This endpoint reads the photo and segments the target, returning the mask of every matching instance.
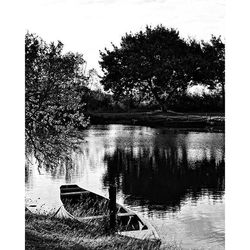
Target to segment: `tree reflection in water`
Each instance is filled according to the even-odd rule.
[[[189,159],[187,150],[183,144],[181,148],[174,147],[162,148],[156,147],[152,148],[142,147],[139,151],[135,152],[132,147],[128,148],[117,148],[112,155],[106,154],[104,158],[107,164],[107,171],[104,176],[103,181],[106,187],[109,183],[110,171],[115,175],[115,180],[118,190],[122,191],[125,195],[129,195],[126,202],[131,205],[147,206],[149,210],[170,210],[174,211],[180,209],[181,204],[185,199],[190,198],[195,202],[202,196],[206,194],[214,199],[221,199],[223,195],[225,187],[224,182],[224,168],[225,164],[223,156],[219,161],[213,157],[203,157],[202,159],[193,161]]]
[[[86,132],[86,142],[82,146],[82,154],[78,153],[74,154],[74,166],[59,165],[56,169],[42,169],[40,174],[36,172],[37,168],[27,169],[25,178],[27,190],[33,193],[33,188],[37,192],[43,192],[45,186],[53,186],[55,194],[58,187],[59,183],[65,184],[69,183],[76,184],[99,193],[105,195],[111,181],[114,180],[118,190],[123,197],[127,197],[125,201],[130,207],[138,206],[146,208],[151,211],[177,211],[188,199],[195,203],[200,197],[209,198],[213,201],[218,201],[223,200],[224,190],[224,169],[225,165],[224,158],[224,134],[218,133],[174,133],[167,130],[128,126],[113,125],[106,127],[95,127]]]

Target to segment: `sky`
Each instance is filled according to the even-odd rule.
[[[127,32],[136,32],[142,29],[147,25],[155,26],[161,24],[168,28],[175,28],[179,30],[181,36],[185,38],[191,37],[200,40],[209,40],[211,34],[225,36],[224,21],[225,23],[225,0],[35,0],[28,0],[25,13],[25,26],[27,30],[40,36],[46,41],[55,41],[59,40],[64,43],[64,52],[70,51],[82,53],[87,63],[87,69],[96,68],[99,73],[101,72],[98,62],[100,59],[98,51],[110,46],[111,42],[119,46],[121,37]]]

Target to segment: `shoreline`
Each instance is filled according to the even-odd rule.
[[[91,125],[101,125],[114,124],[131,125],[146,126],[154,128],[165,128],[175,131],[173,132],[181,131],[186,132],[190,131],[199,132],[225,132],[225,118],[223,114],[219,113],[218,114],[214,113],[185,113],[170,112],[166,113],[162,112],[150,112],[110,113],[99,113],[89,112],[88,114],[90,117]]]
[[[48,213],[47,215],[41,214],[34,214],[26,211],[25,216],[25,249],[91,249],[129,249],[133,250],[140,249],[160,249],[159,244],[148,240],[140,240],[115,234],[109,234],[103,229],[105,225],[92,222],[79,222],[61,218],[52,218]],[[176,248],[176,245],[170,245],[165,249],[174,250],[181,250],[181,247]]]

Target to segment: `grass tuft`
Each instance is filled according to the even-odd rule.
[[[68,219],[55,218],[48,215],[26,213],[25,218],[25,249],[84,249],[123,249],[128,250],[143,249],[147,250],[154,249],[159,249],[159,246],[153,242],[134,239],[117,235],[107,235],[104,231],[99,229],[97,224],[88,221],[84,222],[79,222]]]

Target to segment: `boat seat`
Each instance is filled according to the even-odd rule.
[[[81,221],[85,220],[98,219],[103,219],[101,218],[109,217],[109,215],[99,215],[95,216],[91,216],[81,217],[77,217],[77,220]],[[133,213],[119,213],[118,212],[117,217],[132,216],[135,216],[135,214]]]
[[[64,189],[75,188],[81,188],[77,185],[61,185],[60,189]]]
[[[118,213],[117,216],[118,217],[131,216],[135,216],[135,213]]]
[[[65,196],[76,195],[85,194],[89,194],[92,192],[86,191],[77,191],[73,192],[69,192],[61,193],[61,196]]]

